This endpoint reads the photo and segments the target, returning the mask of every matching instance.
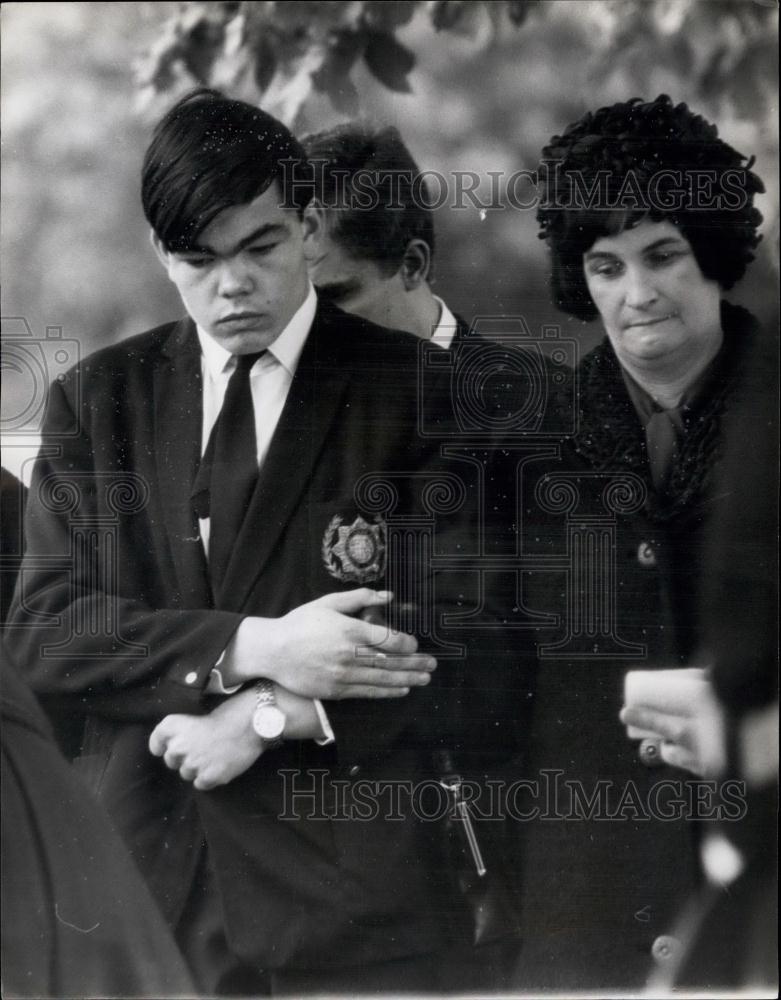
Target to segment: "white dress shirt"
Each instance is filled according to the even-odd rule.
[[[457,327],[457,321],[454,315],[442,299],[435,295],[434,298],[440,305],[440,315],[438,323],[432,335],[431,341],[441,347],[445,348],[449,348],[456,333]]]
[[[258,468],[262,467],[284,407],[300,357],[316,313],[317,299],[314,288],[310,283],[307,297],[283,330],[262,356],[254,363],[249,375],[255,422]],[[205,453],[211,432],[222,408],[229,381],[236,367],[236,357],[198,327],[197,332],[201,348],[202,401],[203,410],[201,456]],[[213,669],[206,689],[208,693],[228,694],[235,693],[242,686],[225,687],[218,662]],[[322,744],[334,742],[334,735],[322,704],[316,699],[315,704],[326,738],[317,742]],[[210,533],[210,519],[199,519],[200,535],[207,558]]]

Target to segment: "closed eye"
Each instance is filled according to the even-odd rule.
[[[593,260],[588,264],[588,270],[590,274],[605,277],[614,277],[622,273],[623,267],[620,261],[613,259],[606,258]]]
[[[204,268],[208,266],[213,262],[214,258],[210,256],[202,255],[196,256],[185,256],[180,259],[189,266],[198,269]]]
[[[650,265],[654,267],[664,267],[686,256],[686,252],[675,250],[669,250],[665,251],[656,251],[648,256],[647,260]]]

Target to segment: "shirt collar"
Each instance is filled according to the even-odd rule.
[[[454,315],[442,299],[435,295],[433,297],[440,307],[440,314],[438,322],[432,336],[432,341],[444,347],[449,348],[456,332],[457,322]]]
[[[718,353],[686,391],[677,407],[665,410],[679,429],[684,430],[683,416],[689,411],[695,408],[705,395],[713,375],[718,370],[723,351],[723,344]],[[633,405],[643,425],[646,426],[654,414],[664,410],[650,395],[630,374],[623,366],[619,365],[622,377]]]
[[[313,323],[317,307],[317,297],[313,286],[310,281],[306,298],[285,327],[268,349],[267,353],[287,370],[290,375],[294,375],[307,337]],[[233,355],[214,339],[197,326],[197,333],[206,370],[214,380],[227,370],[234,368]]]

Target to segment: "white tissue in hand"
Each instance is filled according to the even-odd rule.
[[[634,708],[647,708],[670,714],[684,716],[690,714],[693,705],[707,693],[709,685],[703,668],[679,668],[678,669],[631,671],[626,674],[624,690],[625,707]],[[635,740],[660,736],[655,732],[630,726],[626,728],[628,737]]]

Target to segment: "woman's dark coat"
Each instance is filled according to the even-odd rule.
[[[734,792],[701,784],[660,761],[657,743],[630,741],[619,719],[625,674],[630,670],[696,666],[701,641],[697,605],[705,539],[712,512],[723,427],[755,322],[746,311],[724,304],[725,343],[699,399],[685,415],[686,429],[663,497],[655,493],[650,479],[643,426],[630,400],[613,350],[605,340],[578,366],[579,396],[577,431],[562,447],[562,457],[525,485],[524,534],[527,550],[548,556],[565,568],[529,574],[526,600],[530,609],[558,613],[559,626],[539,631],[539,665],[525,778],[540,782],[540,816],[520,823],[520,876],[524,910],[524,939],[517,984],[531,990],[640,989],[655,962],[669,961],[678,944],[670,935],[675,915],[695,885],[697,831],[717,814],[741,809]],[[554,804],[543,793],[557,782],[559,790]]]

